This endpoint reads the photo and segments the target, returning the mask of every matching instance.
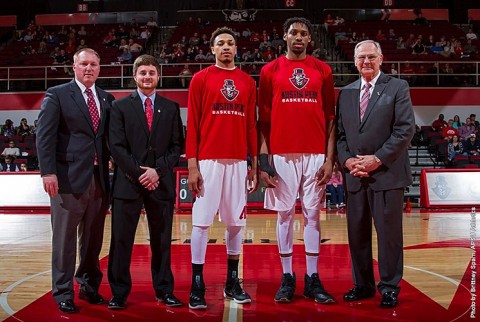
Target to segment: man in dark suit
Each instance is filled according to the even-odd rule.
[[[403,80],[393,78],[381,73],[380,69],[383,58],[380,44],[371,40],[365,40],[355,46],[355,64],[361,75],[360,79],[342,89],[338,98],[338,138],[337,145],[339,162],[345,167],[347,199],[347,223],[354,282],[354,288],[344,295],[344,301],[355,301],[375,296],[375,285],[372,255],[372,217],[377,232],[380,281],[377,287],[382,296],[381,306],[387,308],[396,307],[398,300],[399,286],[403,273],[403,255],[402,212],[405,187],[412,184],[412,180],[407,149],[415,130],[415,124],[408,84]]]
[[[80,298],[99,305],[104,302],[102,297],[98,292],[102,276],[99,266],[99,255],[102,247],[105,216],[108,203],[108,151],[106,141],[106,131],[110,106],[113,97],[95,85],[100,69],[100,58],[97,52],[87,47],[75,53],[73,67],[75,79],[68,83],[48,89],[42,103],[38,121],[37,142],[38,158],[45,191],[49,194],[51,203],[51,217],[53,234],[52,241],[52,294],[61,311],[72,314],[77,311],[74,301],[73,279],[76,260],[77,234],[78,228],[79,256],[79,265],[75,274],[76,281],[80,284]]]
[[[182,152],[184,141],[179,105],[157,94],[155,90],[158,83],[160,66],[155,58],[149,55],[141,55],[134,62],[133,73],[137,88],[133,93],[113,103],[110,127],[110,147],[116,166],[113,181],[112,236],[109,256],[108,275],[113,297],[107,306],[111,309],[123,309],[132,286],[130,271],[130,264],[135,235],[142,207],[143,205],[147,215],[150,237],[150,245],[152,253],[151,266],[153,285],[157,301],[162,301],[168,306],[178,306],[182,304],[173,294],[174,280],[171,268],[171,239],[175,190],[174,167],[177,163]]]

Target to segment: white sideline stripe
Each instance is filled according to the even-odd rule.
[[[405,266],[403,267],[418,271],[438,277],[447,281],[453,284],[458,287],[460,284],[459,282],[453,279],[443,275],[430,271],[418,268],[411,266]]]
[[[12,315],[16,313],[8,304],[8,294],[17,286],[29,280],[37,277],[41,275],[46,274],[51,272],[51,270],[47,270],[47,271],[37,273],[26,277],[8,286],[0,295],[0,305],[5,312],[11,316]]]

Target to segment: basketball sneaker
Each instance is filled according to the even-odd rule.
[[[205,285],[202,276],[198,275],[194,276],[193,276],[191,289],[189,301],[189,308],[195,310],[199,310],[206,309],[207,305],[205,299]]]
[[[317,303],[328,304],[335,302],[334,298],[325,290],[321,282],[317,273],[315,273],[310,276],[306,274],[304,279],[305,283],[304,290],[304,296],[308,298],[313,298]]]
[[[245,292],[241,286],[240,287],[240,282],[238,278],[234,277],[232,278],[228,278],[224,289],[224,297],[228,299],[234,300],[234,302],[243,304],[245,303],[249,303],[251,302],[251,298],[249,294]]]
[[[276,302],[281,302],[288,303],[292,301],[294,296],[296,284],[296,276],[294,272],[293,275],[289,273],[284,273],[282,276],[282,283],[274,298]]]

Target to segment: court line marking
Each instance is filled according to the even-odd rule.
[[[9,315],[11,316],[16,313],[8,304],[8,294],[17,286],[29,280],[48,273],[51,273],[51,269],[46,271],[40,272],[26,277],[8,286],[0,295],[0,305],[5,312]]]

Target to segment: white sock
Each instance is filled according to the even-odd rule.
[[[208,230],[208,226],[193,226],[192,230],[191,239],[191,248],[192,264],[205,264],[205,258],[207,246]]]

